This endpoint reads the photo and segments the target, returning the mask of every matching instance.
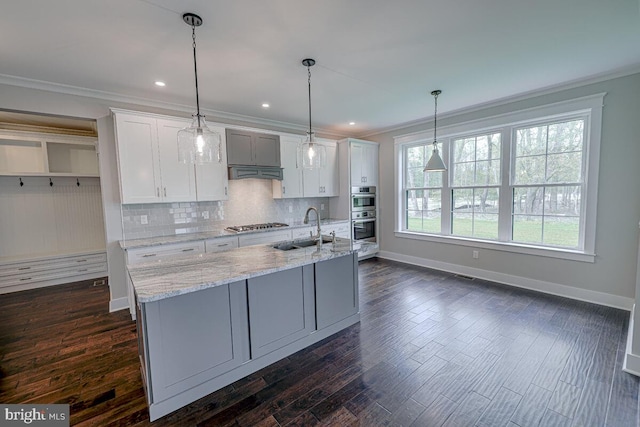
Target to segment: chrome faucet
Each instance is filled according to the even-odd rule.
[[[316,215],[317,223],[317,236],[313,236],[313,234],[311,234],[311,238],[317,238],[317,243],[318,249],[322,249],[322,241],[321,230],[319,212],[318,214],[317,208],[313,207],[309,207],[306,212],[303,220],[304,224],[308,224],[309,222],[309,213],[310,211],[314,211]]]

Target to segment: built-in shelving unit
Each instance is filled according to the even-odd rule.
[[[48,176],[99,177],[98,161],[95,138],[71,135],[63,135],[7,130],[0,130],[0,175],[9,176]]]

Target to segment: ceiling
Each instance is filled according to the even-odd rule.
[[[318,62],[311,68],[313,128],[338,135],[361,135],[433,116],[432,89],[442,89],[438,102],[439,112],[453,111],[607,73],[640,68],[640,0],[455,0],[237,0],[23,0],[3,3],[0,20],[0,82],[27,86],[47,81],[55,91],[76,91],[79,87],[91,96],[168,106],[185,111],[195,111],[195,98],[191,28],[181,20],[184,11],[200,14],[205,24],[196,29],[200,106],[211,116],[217,112],[302,129],[308,126],[307,70],[300,61],[309,56]],[[164,89],[153,85],[157,79],[166,82]],[[268,110],[261,107],[263,101],[272,105]]]

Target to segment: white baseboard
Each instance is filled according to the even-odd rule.
[[[109,311],[112,312],[125,309],[129,309],[129,302],[127,297],[121,297],[123,298],[119,298],[111,300],[109,306]]]
[[[535,291],[569,298],[630,311],[635,301],[631,298],[614,295],[602,292],[593,291],[555,283],[543,281],[465,266],[385,251],[381,251],[376,255],[381,258],[434,269],[468,276]]]
[[[632,374],[636,376],[640,376],[640,355],[637,355],[632,352],[632,347],[634,327],[634,317],[635,309],[632,309],[630,319],[627,338],[625,355],[622,370],[628,373]]]

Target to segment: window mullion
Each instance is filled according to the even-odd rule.
[[[449,164],[449,168],[443,173],[441,197],[441,233],[444,235],[451,235],[451,222],[452,202],[452,198],[450,182],[450,175],[453,169],[450,155],[452,148],[451,139],[449,138],[442,142],[442,154],[445,165]]]
[[[501,130],[502,147],[501,158],[501,178],[499,194],[499,209],[498,232],[498,241],[511,241],[512,201],[513,193],[511,185],[511,177],[513,169],[513,164],[515,157],[515,150],[512,150],[512,141],[513,127],[508,127]]]

